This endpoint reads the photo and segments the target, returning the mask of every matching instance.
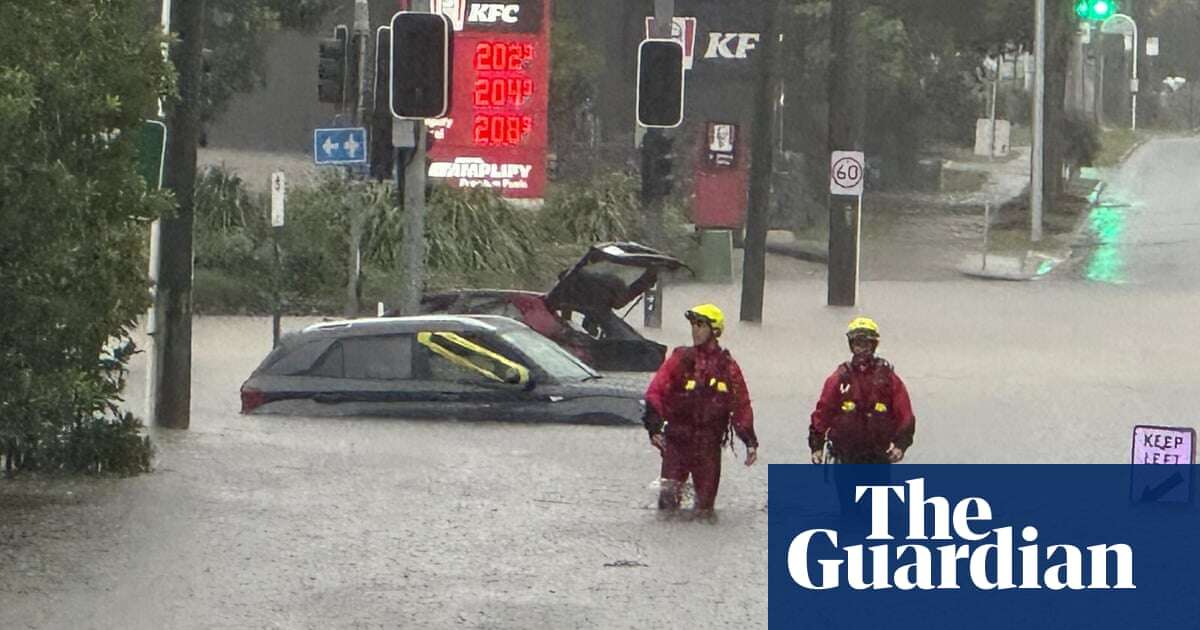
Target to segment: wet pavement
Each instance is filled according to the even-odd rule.
[[[1133,155],[1123,199],[1140,201],[1092,224],[1122,223],[1109,245],[1121,256],[1118,266],[1096,247],[1067,272],[1038,283],[981,283],[961,276],[863,282],[858,309],[825,307],[824,266],[771,257],[764,323],[738,323],[739,286],[679,284],[666,288],[664,327],[645,334],[675,345],[688,338],[683,309],[710,300],[725,308],[730,320],[726,343],[743,367],[753,396],[761,445],[760,464],[748,469],[726,453],[716,523],[661,519],[653,505],[658,457],[639,428],[352,418],[239,416],[237,386],[270,348],[270,321],[262,318],[210,317],[196,319],[192,428],[187,432],[155,430],[156,472],[131,479],[21,480],[0,482],[0,628],[627,628],[766,627],[766,464],[806,462],[806,421],[824,377],[846,356],[843,327],[858,312],[878,318],[884,335],[880,353],[894,363],[911,391],[918,420],[912,463],[1125,462],[1135,423],[1200,427],[1192,402],[1200,374],[1192,349],[1200,345],[1200,328],[1176,324],[1181,314],[1200,312],[1195,253],[1182,243],[1194,235],[1187,204],[1198,195],[1184,179],[1158,189],[1149,178],[1158,142]],[[139,356],[131,374],[130,405],[140,410],[145,366]],[[1193,144],[1171,141],[1162,146],[1168,158],[1186,166]],[[1120,269],[1118,284],[1075,272],[1105,266]],[[308,322],[285,318],[285,329]]]
[[[1114,284],[1130,284],[1167,289],[1200,289],[1200,210],[1196,200],[1200,198],[1200,182],[1194,175],[1200,168],[1200,138],[1153,139],[1139,148],[1116,170],[1109,175],[1109,182],[1096,207],[1087,219],[1083,239],[1076,247],[1076,262],[1072,266],[1073,276],[1095,282]]]

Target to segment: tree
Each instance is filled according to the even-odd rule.
[[[154,112],[156,97],[171,90],[170,74],[161,52],[162,37],[145,24],[139,0],[9,0],[0,5],[0,24],[20,25],[22,36],[0,39],[0,226],[0,303],[5,305],[0,327],[0,451],[6,455],[6,466],[139,470],[149,466],[147,444],[137,436],[137,422],[117,409],[129,345],[106,346],[113,339],[124,339],[149,304],[143,250],[146,224],[169,207],[167,196],[147,189],[136,170],[135,137],[146,115]],[[95,436],[116,434],[132,448],[129,459],[105,455]]]

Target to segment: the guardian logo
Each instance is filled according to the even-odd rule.
[[[840,547],[837,529],[809,529],[792,538],[787,550],[787,568],[792,581],[804,589],[825,590],[847,586],[855,590],[939,590],[969,587],[985,590],[1023,589],[1076,590],[1109,589],[1135,589],[1133,570],[1133,550],[1129,544],[1093,544],[1084,549],[1068,544],[1039,545],[1037,528],[1029,524],[1019,528],[1020,546],[1016,546],[1015,526],[989,527],[993,512],[987,500],[973,496],[951,505],[947,498],[936,496],[925,498],[925,479],[917,478],[900,485],[862,485],[855,487],[855,502],[870,501],[870,532],[867,541],[895,541],[889,518],[890,495],[894,494],[907,509],[906,545],[884,542],[867,546],[858,544]],[[927,513],[932,512],[932,524],[927,524]],[[814,559],[819,568],[809,565]],[[947,542],[936,546],[930,542]]]

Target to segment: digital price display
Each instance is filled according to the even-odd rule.
[[[472,103],[474,110],[472,125],[472,140],[477,145],[493,147],[516,146],[526,140],[533,127],[533,118],[522,113],[535,92],[534,80],[530,74],[536,48],[535,43],[498,40],[484,40],[476,44],[472,62],[475,78],[473,84]]]
[[[454,28],[452,103],[447,117],[429,122],[432,140],[429,152],[432,159],[430,176],[460,187],[494,187],[507,197],[538,198],[543,196],[548,135],[547,128],[549,77],[549,14],[546,0],[511,0],[502,5],[478,0],[442,0],[434,5],[449,17]]]

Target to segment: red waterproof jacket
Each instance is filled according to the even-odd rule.
[[[875,358],[863,369],[857,369],[846,363],[839,366],[825,381],[820,398],[811,416],[809,444],[811,450],[818,451],[823,448],[827,431],[832,441],[835,453],[842,457],[858,457],[882,454],[892,442],[900,450],[906,450],[912,443],[915,430],[915,420],[909,395],[903,382],[888,362],[880,358]]]
[[[758,443],[753,424],[753,414],[749,393],[740,368],[729,353],[713,341],[700,347],[677,347],[657,371],[645,395],[649,417],[658,417],[668,422],[668,440],[682,439],[704,444],[721,443],[730,425],[738,436],[748,447],[757,447]],[[649,419],[646,426],[653,434],[662,428]]]

